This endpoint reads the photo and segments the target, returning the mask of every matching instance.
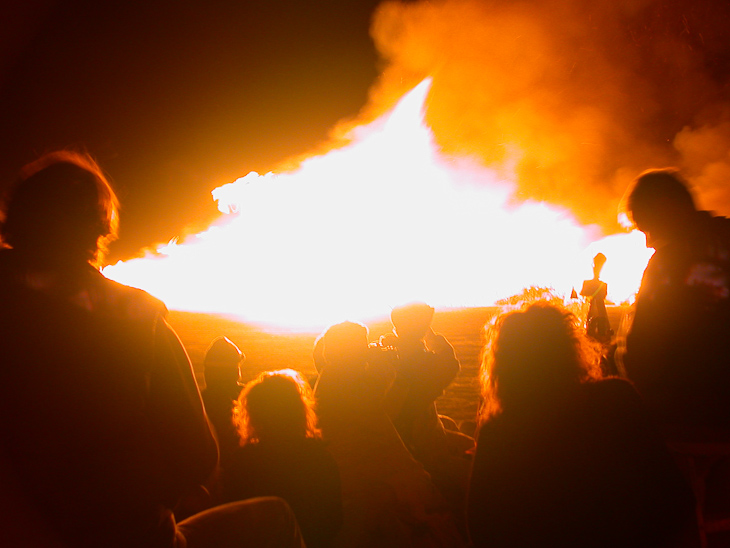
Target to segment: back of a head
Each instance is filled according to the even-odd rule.
[[[598,376],[597,361],[587,354],[586,343],[579,330],[574,316],[566,311],[546,303],[536,303],[523,311],[511,312],[500,318],[492,332],[489,349],[485,356],[485,372],[487,376],[485,394],[493,406],[492,413],[497,409],[527,407],[537,403],[545,397],[551,397],[572,389],[585,379]]]
[[[649,228],[658,224],[665,224],[676,223],[679,218],[696,211],[695,201],[686,183],[679,174],[678,170],[670,168],[648,170],[641,174],[629,190],[626,197],[626,212],[630,219],[641,230],[643,225]]]
[[[258,441],[265,439],[278,440],[317,437],[319,432],[316,427],[316,416],[314,410],[314,400],[310,386],[299,373],[290,369],[263,373],[246,385],[239,398],[237,406],[237,422],[240,435],[245,442]]]
[[[421,302],[415,302],[394,308],[391,313],[391,320],[396,332],[399,337],[423,338],[430,326],[434,315],[434,308],[425,303]]]
[[[1,227],[3,242],[27,256],[32,257],[54,264],[74,264],[88,262],[98,264],[105,245],[116,237],[118,222],[118,203],[115,193],[98,166],[89,156],[71,152],[54,152],[46,155],[23,168],[18,182],[11,190],[4,209],[5,217]]]
[[[594,266],[596,268],[601,269],[605,264],[607,260],[606,256],[602,253],[597,253],[599,254],[596,254],[593,260]]]
[[[240,365],[245,360],[245,356],[241,351],[231,340],[226,337],[218,337],[211,344],[207,350],[204,359],[204,375],[207,388],[220,384],[230,385],[237,383],[240,377]]]
[[[358,323],[346,321],[329,327],[323,336],[324,346],[322,350],[326,364],[351,363],[349,362],[363,361],[366,359],[368,344],[368,330],[366,326]]]
[[[606,257],[603,253],[599,253],[594,256],[593,263],[593,272],[595,278],[599,278],[602,269],[606,262]]]

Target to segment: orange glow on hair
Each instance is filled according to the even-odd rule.
[[[583,382],[601,377],[600,354],[597,347],[585,336],[575,315],[565,309],[543,302],[537,302],[520,311],[514,311],[498,316],[487,328],[487,343],[483,352],[481,378],[483,404],[480,414],[480,422],[484,422],[503,411],[538,406],[543,402],[554,400],[566,391]]]
[[[238,431],[242,445],[249,443],[256,443],[264,439],[318,438],[322,435],[317,425],[314,396],[310,386],[298,371],[290,369],[263,372],[255,379],[246,384],[234,406],[234,423]]]
[[[49,153],[22,168],[18,182],[11,191],[4,210],[5,218],[2,227],[2,236],[5,243],[26,253],[64,260],[83,258],[95,266],[100,266],[109,243],[118,237],[118,212],[119,204],[115,193],[101,169],[90,155],[78,152],[63,150]]]

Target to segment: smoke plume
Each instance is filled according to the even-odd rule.
[[[373,16],[372,34],[384,64],[381,78],[372,91],[371,110],[381,112],[426,75],[434,78],[426,118],[443,153],[469,156],[517,183],[516,201],[529,198],[567,207],[585,224],[598,223],[608,232],[616,230],[616,213],[621,196],[632,179],[644,169],[672,165],[681,168],[696,190],[702,207],[730,214],[730,190],[726,184],[730,170],[730,102],[728,98],[728,73],[730,69],[730,3],[653,0],[424,0],[417,2],[384,2]]]

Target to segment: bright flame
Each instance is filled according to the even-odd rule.
[[[509,205],[514,185],[497,177],[496,173],[464,158],[446,158],[438,152],[423,119],[423,107],[431,82],[427,79],[405,96],[390,113],[351,132],[349,145],[306,160],[293,172],[259,175],[253,172],[212,192],[224,216],[208,230],[179,243],[173,241],[142,258],[118,263],[103,270],[106,277],[145,289],[175,309],[236,314],[247,320],[293,327],[323,326],[344,319],[364,319],[386,315],[393,306],[417,299],[439,307],[484,306],[533,285],[552,288],[565,294],[591,276],[591,259],[599,250],[609,257],[602,278],[609,283],[609,297],[617,302],[627,300],[636,290],[649,254],[640,234],[624,234],[601,239],[597,226],[580,226],[568,211],[537,202]]]

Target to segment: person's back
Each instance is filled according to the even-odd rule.
[[[330,546],[342,524],[342,508],[340,479],[337,464],[327,450],[325,443],[320,439],[304,438],[280,443],[264,441],[239,447],[233,455],[232,461],[224,476],[224,501],[232,501],[263,496],[277,496],[287,501],[297,518],[305,541],[309,548],[320,548]]]
[[[468,503],[470,530],[475,547],[529,548],[541,546],[638,548],[679,546],[687,516],[692,516],[692,498],[662,443],[654,433],[636,391],[624,380],[611,379],[579,385],[572,398],[562,400],[557,407],[537,414],[500,415],[481,427],[478,438]]]
[[[309,438],[282,444],[267,442],[245,445],[234,453],[231,465],[226,472],[223,495],[225,502],[264,496],[274,496],[283,498],[291,507],[296,517],[308,548],[320,548],[331,546],[334,538],[342,525],[342,495],[340,489],[340,477],[337,465],[322,441]]]
[[[1,385],[0,412],[5,451],[42,516],[52,521],[57,529],[79,546],[94,546],[103,538],[108,546],[133,542],[137,546],[165,546],[172,542],[175,530],[170,509],[187,488],[203,482],[215,461],[215,447],[203,432],[182,432],[164,426],[192,421],[194,409],[186,399],[191,393],[173,355],[172,334],[161,326],[163,309],[141,292],[137,294],[100,280],[85,286],[97,294],[106,293],[102,310],[90,311],[68,301],[13,283],[3,276],[0,303],[3,311],[0,340],[5,366]],[[182,451],[190,461],[174,456]],[[158,360],[165,352],[170,359]],[[188,408],[192,416],[184,417]]]

